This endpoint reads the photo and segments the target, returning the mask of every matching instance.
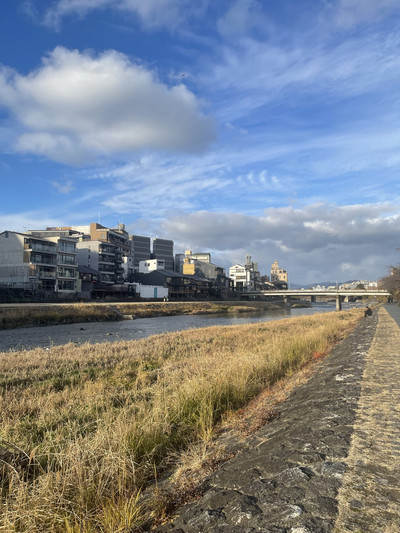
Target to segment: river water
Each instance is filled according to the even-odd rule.
[[[321,312],[335,311],[335,303],[317,303],[309,308],[285,308],[253,313],[242,313],[235,315],[186,315],[146,318],[113,322],[99,322],[58,325],[39,327],[30,327],[7,330],[0,330],[0,351],[20,350],[41,347],[47,348],[56,345],[62,345],[71,342],[78,344],[89,343],[112,342],[123,340],[131,340],[143,338],[156,334],[212,326],[238,325],[247,323],[268,321],[313,314]],[[353,304],[343,304],[344,309],[355,306]]]

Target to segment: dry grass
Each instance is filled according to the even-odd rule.
[[[226,327],[217,327],[160,335],[138,341],[78,346],[70,344],[62,347],[0,354],[0,490],[0,531],[14,532],[125,533],[135,531],[168,507],[168,501],[154,510],[141,504],[140,493],[185,451],[198,442],[209,442],[215,428],[224,417],[243,406],[282,377],[293,374],[347,333],[358,321],[361,310],[349,312],[331,313],[272,322]]]
[[[35,307],[21,305],[9,308],[5,307],[0,309],[0,329],[8,329],[29,326],[36,326],[94,321],[101,321],[120,320],[121,318],[113,309],[108,306],[97,306],[94,304],[72,304],[61,306],[49,306],[43,305]]]

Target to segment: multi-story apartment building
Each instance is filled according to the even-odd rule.
[[[153,246],[152,255],[157,259],[161,259],[165,261],[165,270],[173,270],[174,266],[174,261],[173,248],[174,244],[172,240],[163,239],[157,238],[153,238]]]
[[[33,232],[23,233],[8,231],[3,231],[0,235],[0,284],[16,288],[46,291],[56,291],[69,293],[77,291],[77,280],[76,241],[73,237],[56,235],[44,237]]]
[[[87,225],[77,226],[72,226],[58,229],[70,230],[79,233],[79,241],[77,245],[78,254],[77,255],[79,265],[89,267],[99,272],[99,282],[109,284],[114,283],[118,284],[123,282],[126,277],[132,272],[131,249],[131,245],[128,232],[127,234],[124,224],[119,224],[118,228],[109,228],[97,223],[91,223]]]
[[[35,230],[27,231],[30,235],[43,238],[49,241],[57,243],[57,274],[56,291],[68,291],[75,292],[78,287],[77,282],[78,280],[76,244],[77,242],[76,233],[72,231],[59,231],[48,228],[45,230]]]
[[[128,235],[123,228],[112,230],[96,223],[84,226],[58,227],[46,228],[46,230],[33,230],[28,233],[48,239],[67,237],[73,238],[75,245],[75,259],[80,267],[87,267],[97,272],[96,278],[97,282],[107,284],[122,283],[124,278],[123,259],[123,253],[130,251],[130,245],[126,246],[126,236]],[[63,267],[59,267],[59,275],[65,277],[70,275],[70,270],[68,264],[71,260],[64,252],[61,258]],[[68,285],[68,280],[66,279],[59,282],[59,285],[64,286]],[[96,240],[97,235],[102,239]]]
[[[80,266],[88,267],[99,273],[98,282],[105,284],[117,284],[123,282],[123,260],[121,250],[117,245],[102,241],[96,240],[92,240],[88,238],[82,238],[77,244],[77,259]]]

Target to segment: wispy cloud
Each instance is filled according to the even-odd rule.
[[[399,3],[395,0],[381,0],[377,2],[374,0],[364,0],[361,2],[358,0],[341,0],[328,6],[326,10],[328,15],[333,16],[334,23],[340,28],[346,30],[350,29],[361,24],[370,23],[375,23],[393,13],[393,11],[400,10]]]
[[[222,36],[229,39],[237,39],[242,36],[250,33],[256,29],[262,29],[264,34],[267,26],[268,28],[268,19],[264,14],[260,3],[255,0],[236,0],[231,3],[227,11],[221,16],[217,22],[217,29]]]
[[[92,11],[99,10],[111,9],[125,13],[130,13],[136,16],[144,28],[151,30],[162,28],[166,28],[170,31],[174,31],[187,19],[199,13],[208,2],[204,0],[198,0],[195,4],[189,0],[148,0],[144,1],[140,0],[57,0],[51,5],[46,7],[40,14],[42,22],[45,25],[56,30],[60,30],[64,18],[73,16],[82,18],[88,16]],[[31,4],[32,0],[26,4]]]
[[[398,84],[400,60],[397,53],[398,46],[397,39],[383,38],[380,33],[351,37],[342,42],[334,43],[322,42],[318,39],[311,48],[307,42],[300,43],[289,38],[287,42],[275,43],[247,38],[239,39],[235,46],[224,45],[220,49],[220,58],[204,74],[202,80],[204,84],[209,84],[211,75],[213,91],[223,104],[218,112],[219,119],[224,122],[235,121],[256,109],[268,105],[276,105],[291,99],[293,106],[303,105],[304,98],[315,96],[325,105],[342,100],[379,91],[382,99],[384,94],[390,95],[394,86]],[[238,96],[234,106],[228,91],[236,91]]]
[[[60,193],[65,195],[69,195],[74,189],[74,186],[72,181],[71,180],[67,180],[62,182],[54,181],[51,182],[52,186]]]
[[[55,212],[53,216],[48,214],[44,214],[42,210],[25,211],[23,212],[17,212],[10,214],[6,214],[0,213],[0,231],[8,230],[12,231],[23,232],[28,230],[44,228],[50,226],[55,226],[60,224],[59,219]]]

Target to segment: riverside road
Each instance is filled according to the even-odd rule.
[[[318,369],[308,382],[296,389],[286,401],[278,407],[279,416],[241,443],[239,453],[210,477],[200,500],[179,509],[173,522],[157,528],[159,533],[198,533],[202,532],[247,533],[259,532],[268,533],[396,533],[400,530],[400,308],[393,304],[381,308],[370,317],[364,318],[354,332],[336,347],[319,365]]]

